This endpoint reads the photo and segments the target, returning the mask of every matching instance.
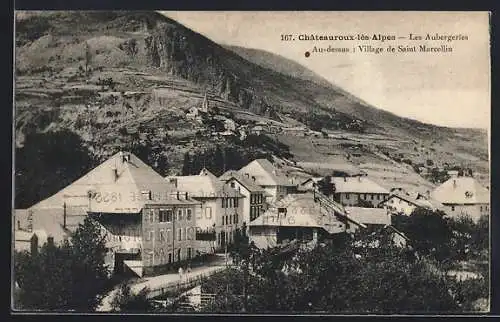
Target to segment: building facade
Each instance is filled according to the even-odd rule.
[[[264,189],[266,193],[266,202],[270,203],[279,200],[288,194],[297,192],[298,182],[294,182],[294,178],[290,178],[283,172],[266,159],[258,159],[251,162],[247,165],[239,170],[238,171],[240,175],[248,177],[257,185]]]
[[[204,253],[211,253],[224,248],[227,242],[231,243],[234,238],[235,231],[242,226],[244,207],[243,201],[245,196],[227,184],[222,181],[206,169],[202,169],[199,175],[185,176],[173,176],[165,178],[182,193],[187,193],[195,200],[201,203],[201,208],[196,213],[196,231],[199,238],[197,238],[197,251]]]
[[[371,204],[374,207],[378,207],[380,203],[389,197],[389,191],[366,177],[367,176],[357,176],[355,177],[332,177],[332,181],[335,186],[335,190],[334,199],[338,201],[345,206],[359,206],[363,202]]]
[[[169,264],[168,253],[172,254],[172,263],[186,260],[193,255],[194,241],[189,233],[196,228],[195,209],[201,205],[186,194],[182,195],[160,175],[131,153],[119,152],[74,182],[50,197],[34,205],[22,213],[27,213],[26,226],[33,231],[43,231],[55,244],[66,240],[84,220],[87,216],[99,224],[106,241],[108,252],[105,260],[111,271],[119,273],[129,269],[140,276],[151,273]],[[169,225],[160,216],[161,211],[170,209],[182,218],[176,227],[171,226],[172,244],[166,243]],[[174,234],[180,234],[181,240],[174,240]],[[155,242],[165,240],[164,244]]]
[[[479,184],[474,177],[466,176],[459,177],[457,173],[451,173],[451,178],[436,188],[431,194],[432,198],[438,201],[443,205],[446,214],[453,217],[465,216],[469,216],[472,220],[477,221],[483,216],[489,216],[490,212],[490,195],[489,190]]]
[[[234,189],[241,193],[245,197],[242,201],[243,205],[242,220],[242,224],[248,228],[249,223],[260,216],[266,210],[265,193],[264,189],[259,186],[248,176],[241,175],[235,171],[228,171],[220,177],[220,179]]]

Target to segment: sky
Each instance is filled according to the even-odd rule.
[[[164,11],[162,13],[219,44],[234,45],[265,50],[296,61],[336,85],[377,107],[399,115],[434,124],[455,127],[469,127],[490,129],[490,93],[489,17],[487,12],[317,12],[294,11],[290,12],[244,12],[230,11],[226,12]],[[397,53],[382,52],[378,54],[357,52],[343,53],[312,53],[313,47],[355,47],[363,44],[374,47],[401,46],[425,45],[439,47],[443,44],[453,48],[452,53]],[[298,41],[298,36],[302,34],[335,35],[367,34],[370,38],[379,33],[396,36],[396,41]],[[468,40],[442,41],[420,41],[408,39],[410,33],[417,35],[466,35]],[[281,34],[292,34],[296,41],[281,41]],[[304,56],[305,51],[312,52],[308,58]]]

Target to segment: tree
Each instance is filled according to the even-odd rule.
[[[154,307],[148,299],[147,300],[148,289],[144,288],[137,294],[132,293],[130,285],[126,283],[122,283],[116,294],[111,301],[111,305],[112,311],[127,312],[131,312],[142,313],[150,311],[154,309]]]
[[[15,255],[15,270],[14,275],[21,289],[20,300],[23,308],[35,310],[74,310],[82,312],[92,311],[99,305],[102,298],[101,294],[108,279],[108,272],[103,260],[106,250],[103,237],[98,227],[88,216],[77,229],[70,242],[66,241],[58,246],[51,243],[46,243],[38,254],[19,253]]]
[[[357,207],[370,208],[375,208],[375,207],[372,202],[369,201],[364,199],[359,198],[357,203]]]
[[[223,274],[208,279],[202,286],[205,292],[216,293],[216,300],[212,307],[207,307],[206,310],[239,312],[243,307],[243,285],[247,286],[248,300],[247,312],[315,312],[338,313],[410,313],[447,312],[458,310],[457,304],[448,292],[449,286],[445,277],[433,270],[433,263],[408,256],[406,250],[400,249],[391,244],[391,239],[381,231],[374,230],[358,233],[355,240],[347,239],[341,242],[326,242],[311,250],[297,250],[286,255],[281,254],[279,249],[253,251],[250,262],[252,278],[245,283],[241,265],[230,270],[227,274],[229,281],[229,292],[226,293]],[[227,303],[222,299],[228,294]]]
[[[184,176],[191,175],[191,160],[190,155],[187,151],[184,155],[183,163],[182,174]]]
[[[410,240],[411,245],[419,254],[432,257],[439,260],[448,259],[453,252],[451,245],[453,236],[453,232],[442,211],[434,211],[423,208],[416,208],[409,217],[402,215],[394,217],[393,226],[403,232]]]
[[[73,270],[73,274],[82,284],[73,290],[74,295],[77,300],[74,304],[77,310],[84,311],[88,309],[97,307],[101,301],[102,295],[98,294],[104,287],[108,279],[109,270],[105,263],[105,258],[107,251],[105,237],[102,233],[99,224],[89,217],[86,217],[72,236],[71,240],[73,252],[73,260],[78,264]]]
[[[62,130],[63,131],[40,133],[30,133],[26,135],[24,146],[20,148],[16,148],[15,155],[15,187],[16,191],[15,200],[15,208],[27,208],[31,206],[35,203],[55,193],[72,182],[97,165],[98,161],[85,145],[80,136],[70,131]],[[72,152],[70,153],[61,153],[61,147]]]

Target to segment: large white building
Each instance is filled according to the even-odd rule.
[[[203,252],[212,252],[223,247],[227,241],[232,242],[236,229],[241,228],[243,221],[244,195],[234,188],[223,182],[216,176],[206,169],[202,169],[199,175],[181,176],[174,176],[166,177],[170,184],[173,184],[180,193],[187,193],[194,199],[202,203],[201,211],[196,214],[197,237],[198,249]],[[214,234],[213,238],[201,238],[200,235],[209,235]]]
[[[402,215],[411,215],[414,210],[418,208],[428,209],[433,211],[440,210],[444,211],[445,209],[442,204],[435,200],[431,198],[427,198],[420,194],[413,196],[403,192],[395,192],[390,195],[387,199],[379,205],[384,208],[393,214]]]
[[[490,195],[489,190],[479,184],[476,179],[472,177],[458,176],[456,172],[450,173],[451,178],[436,188],[431,194],[432,197],[443,204],[445,212],[450,216],[457,217],[463,215],[469,216],[473,221],[478,221],[481,216],[489,216],[490,210]]]
[[[266,206],[265,199],[266,193],[263,188],[257,185],[253,179],[251,179],[249,175],[242,175],[236,171],[230,170],[223,174],[220,178],[223,182],[229,185],[246,197],[242,200],[243,206],[243,214],[242,221],[247,227],[250,222],[260,216],[264,211]]]
[[[354,177],[332,177],[332,181],[335,186],[335,193],[334,195],[335,199],[345,206],[358,206],[361,200],[371,203],[373,206],[377,206],[388,197],[390,193],[389,191],[365,176],[356,176]]]
[[[298,182],[294,182],[294,179],[289,177],[283,172],[266,159],[256,159],[238,171],[241,175],[246,176],[252,180],[257,185],[263,188],[267,194],[266,202],[273,202],[282,198],[288,194],[297,191]]]

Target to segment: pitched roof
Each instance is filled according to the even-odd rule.
[[[214,175],[208,172],[202,171],[199,175],[181,176],[167,176],[165,179],[175,182],[176,189],[182,193],[186,192],[194,198],[214,198],[226,196],[239,197],[243,197],[243,195],[223,182]]]
[[[263,191],[265,190],[253,182],[253,180],[237,171],[233,170],[229,170],[223,174],[218,178],[221,180],[225,182],[227,182],[232,179],[236,180],[241,184],[248,190],[252,192],[258,192]]]
[[[438,201],[444,204],[482,204],[490,202],[490,194],[489,190],[482,186],[472,177],[455,177],[448,180],[439,186],[432,192],[431,196]]]
[[[69,207],[90,206],[92,211],[118,213],[131,213],[138,212],[142,209],[144,202],[141,192],[150,191],[152,195],[161,197],[167,204],[172,199],[170,195],[176,188],[171,185],[160,175],[133,154],[119,152],[80,178],[52,196],[32,206],[32,210],[38,209],[61,208],[64,203]],[[93,193],[95,197],[89,201],[89,193]]]
[[[336,192],[343,193],[370,193],[389,194],[389,191],[373,181],[369,179],[365,176],[358,176],[354,177],[332,177],[332,181],[335,185]]]
[[[249,226],[271,226],[294,227],[311,227],[322,228],[331,233],[336,233],[344,230],[344,226],[342,222],[338,220],[336,216],[319,203],[315,202],[313,193],[305,193],[303,194],[289,194],[279,201],[276,202],[263,214],[249,223]],[[286,214],[279,213],[279,208],[286,208]]]
[[[380,203],[381,204],[387,203],[387,202],[393,198],[397,198],[405,201],[413,205],[418,207],[425,208],[433,210],[442,210],[443,208],[441,203],[436,200],[432,198],[415,198],[407,194],[401,193],[392,193],[388,198]]]
[[[271,162],[266,159],[256,159],[244,167],[239,170],[238,172],[244,175],[247,173],[251,176],[255,177],[255,181],[258,185],[263,186],[296,186],[296,184],[292,183],[292,179],[287,177],[285,173],[275,167]]]
[[[391,225],[391,218],[387,211],[387,210],[379,208],[373,208],[351,207],[345,207],[346,213],[347,211],[348,216],[363,224],[380,225]]]

